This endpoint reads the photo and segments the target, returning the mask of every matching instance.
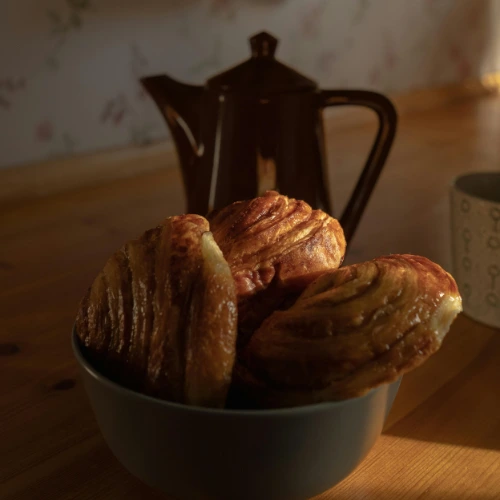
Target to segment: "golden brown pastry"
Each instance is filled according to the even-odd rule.
[[[76,323],[77,333],[92,360],[108,375],[127,386],[153,396],[193,405],[217,407],[224,406],[234,364],[237,323],[237,311],[235,287],[229,267],[209,230],[208,221],[199,215],[183,215],[169,218],[161,225],[145,233],[137,240],[129,242],[109,259],[82,301]]]
[[[438,265],[423,257],[408,255],[392,255],[349,266],[325,274],[310,285],[290,309],[273,313],[254,334],[242,353],[242,362],[235,368],[235,391],[249,406],[270,407],[281,407],[344,399],[362,395],[380,384],[393,382],[405,373],[421,364],[438,349],[451,324],[461,309],[461,299],[454,279]]]
[[[338,221],[321,210],[314,210],[305,202],[289,198],[269,190],[265,195],[248,201],[237,202],[209,215],[210,227],[215,239],[229,264],[235,281],[238,298],[240,340],[245,341],[264,319],[287,300],[293,301],[313,280],[326,271],[338,268],[343,261],[346,245],[343,231]]]

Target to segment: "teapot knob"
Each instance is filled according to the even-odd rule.
[[[261,32],[250,38],[250,42],[252,53],[252,57],[274,57],[275,50],[278,44],[278,40],[267,32]]]

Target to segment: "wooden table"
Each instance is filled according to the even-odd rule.
[[[70,331],[80,297],[108,256],[116,247],[166,216],[183,210],[183,198],[178,171],[170,170],[5,207],[0,214],[0,390],[0,499],[140,499],[167,498],[143,485],[124,470],[109,451],[101,437],[82,386],[70,348]],[[357,471],[320,499],[363,499],[492,500],[500,498],[500,332],[478,324],[462,316],[457,319],[441,350],[420,368],[406,376],[382,436]],[[422,253],[449,269],[448,207],[447,190],[451,177],[466,170],[495,170],[500,166],[500,97],[461,99],[443,106],[403,116],[396,145],[352,245],[348,262],[359,261],[388,252]],[[343,202],[362,159],[360,147],[367,144],[373,129],[368,125],[328,130],[329,158],[337,164],[337,174],[332,180],[337,201]]]

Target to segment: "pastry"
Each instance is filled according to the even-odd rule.
[[[83,299],[76,319],[76,331],[89,357],[102,372],[123,385],[156,397],[186,404],[213,407],[224,407],[234,362],[237,327],[237,309],[235,288],[229,267],[209,230],[208,220],[198,215],[183,215],[166,219],[160,226],[146,232],[138,239],[128,243],[108,260]]]
[[[279,408],[346,399],[361,396],[381,384],[394,382],[437,351],[462,305],[455,280],[439,266],[426,258],[412,255],[392,255],[341,268],[346,244],[339,221],[299,200],[294,200],[270,191],[256,199],[238,202],[204,217],[189,214],[169,218],[111,256],[81,302],[75,328],[88,359],[106,376],[125,386],[148,395],[183,404],[211,407]]]
[[[234,376],[234,391],[245,405],[260,407],[285,407],[345,399],[362,395],[380,384],[394,382],[405,373],[422,364],[427,358],[438,350],[451,324],[461,309],[461,299],[454,279],[438,265],[425,258],[411,255],[391,255],[325,273],[307,288],[290,309],[273,313],[254,334],[242,352]]]
[[[321,210],[313,210],[306,202],[289,198],[269,190],[265,195],[248,201],[239,201],[209,215],[210,228],[230,267],[235,281],[238,299],[239,325],[239,344],[244,344],[264,319],[276,309],[289,306],[307,285],[323,273],[338,268],[343,261],[346,245],[343,231],[338,221]]]

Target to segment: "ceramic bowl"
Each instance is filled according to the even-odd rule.
[[[85,388],[102,434],[110,449],[126,469],[147,484],[180,500],[305,500],[326,491],[347,477],[362,461],[381,433],[384,422],[397,393],[400,381],[379,387],[358,398],[280,410],[219,410],[191,407],[159,400],[127,389],[111,381],[94,369],[84,357],[78,338],[73,331],[72,340],[74,353],[79,365]]]

